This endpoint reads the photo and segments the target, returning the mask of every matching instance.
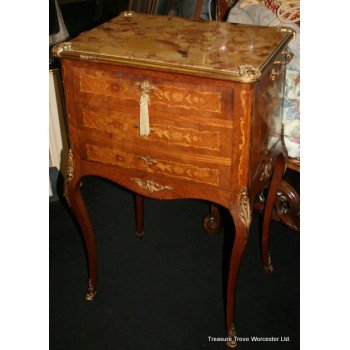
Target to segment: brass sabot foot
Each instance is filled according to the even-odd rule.
[[[144,231],[140,232],[136,232],[135,235],[137,238],[143,238],[144,236]]]
[[[91,280],[89,279],[88,289],[86,297],[87,302],[88,301],[93,301],[95,296],[97,292],[93,286]]]
[[[236,348],[237,346],[238,345],[236,339],[235,341],[236,334],[235,329],[233,324],[232,324],[228,331],[228,337],[230,339],[226,341],[226,345],[230,348]]]
[[[264,271],[267,273],[272,273],[274,269],[272,264],[270,256],[269,255],[268,262],[268,266],[264,266]]]
[[[264,268],[264,272],[267,273],[272,273],[274,269],[272,265],[271,265],[267,267],[265,265]]]

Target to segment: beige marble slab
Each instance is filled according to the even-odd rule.
[[[181,18],[133,13],[130,17],[121,15],[95,28],[80,35],[66,44],[54,48],[54,53],[61,57],[73,57],[86,60],[124,63],[130,66],[141,67],[190,73],[220,77],[242,81],[238,66],[250,65],[262,71],[271,61],[275,59],[278,52],[292,37],[292,33],[274,30],[275,28],[210,21],[198,21]]]

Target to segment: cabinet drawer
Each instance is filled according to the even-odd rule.
[[[159,151],[157,152],[147,148],[133,144],[115,140],[108,143],[102,138],[98,137],[93,138],[81,131],[80,136],[81,141],[80,154],[81,159],[107,165],[115,166],[127,170],[139,170],[147,174],[152,174],[158,177],[163,177],[194,182],[228,190],[231,178],[231,163],[223,159],[206,159],[200,156],[184,155],[178,156]]]
[[[118,110],[138,111],[140,92],[138,85],[140,82],[147,81],[155,87],[150,93],[150,104],[149,108],[150,112],[151,124],[153,115],[168,115],[194,118],[196,117],[205,118],[230,120],[230,111],[233,112],[233,98],[232,89],[228,87],[218,86],[213,85],[213,82],[193,83],[188,79],[184,81],[172,78],[171,79],[160,78],[155,75],[132,74],[122,71],[116,67],[110,67],[100,68],[104,65],[92,66],[94,67],[76,66],[73,67],[73,77],[74,93],[76,101],[85,104],[92,105],[96,107],[106,107]]]
[[[145,137],[141,137],[139,133],[139,118],[138,114],[131,111],[119,111],[111,110],[105,107],[99,108],[79,104],[76,106],[78,113],[78,131],[82,131],[93,139],[98,136],[105,139],[107,144],[115,140],[123,141],[153,149],[177,155],[182,154],[202,155],[204,157],[220,157],[231,159],[232,147],[232,128],[227,126],[223,123],[209,123],[201,124],[197,122],[185,120],[180,118],[154,117],[151,126],[151,132],[149,136]]]
[[[78,141],[82,159],[132,170],[137,170],[149,175],[199,183],[228,190],[231,179],[233,124],[233,89],[228,87],[193,83],[176,79],[172,81],[152,75],[132,74],[111,69],[92,69],[85,66],[73,68],[74,74],[73,81]],[[150,92],[149,116],[151,133],[147,136],[140,136],[139,123],[139,101],[141,92],[136,84],[146,79],[157,88]]]

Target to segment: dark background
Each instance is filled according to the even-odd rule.
[[[231,247],[234,229],[226,211],[222,211],[225,223],[223,232],[216,235],[208,235],[201,227],[202,218],[208,211],[208,203],[196,200],[179,200],[167,201],[145,199],[145,238],[139,239],[135,238],[133,195],[115,184],[96,177],[85,177],[83,183],[82,190],[95,231],[99,265],[99,279],[98,292],[93,302],[85,301],[87,282],[87,270],[84,251],[77,225],[64,201],[50,202],[50,349],[96,350],[133,349],[177,349],[225,349],[225,343],[208,342],[208,336],[225,337],[224,294],[227,272],[228,254]],[[299,234],[278,223],[271,223],[271,256],[275,271],[271,274],[265,274],[261,263],[259,239],[260,227],[260,216],[255,213],[246,252],[243,259],[237,284],[236,329],[238,336],[290,337],[290,342],[249,342],[240,344],[240,349],[275,349],[280,350],[299,349]]]

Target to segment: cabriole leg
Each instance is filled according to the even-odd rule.
[[[245,249],[248,237],[248,231],[251,219],[249,205],[248,206],[248,211],[242,222],[242,214],[238,214],[232,211],[231,210],[231,215],[233,219],[235,227],[235,237],[232,249],[230,258],[227,288],[226,313],[226,323],[228,336],[232,339],[227,341],[227,346],[231,348],[236,348],[237,344],[235,337],[236,336],[234,324],[234,314],[235,298],[236,284],[240,265]]]
[[[285,168],[285,161],[284,157],[281,152],[276,159],[270,185],[268,191],[267,198],[265,204],[263,216],[262,238],[261,242],[262,250],[262,255],[264,268],[266,272],[273,272],[273,267],[271,261],[269,249],[269,231],[272,212],[276,199],[277,192],[283,176]]]
[[[65,196],[78,222],[82,232],[85,244],[87,255],[89,276],[87,293],[86,298],[87,301],[93,301],[95,295],[97,291],[97,259],[95,239],[93,230],[85,204],[81,194],[80,185],[81,181],[81,177],[76,178],[72,175],[67,175],[65,186]]]

